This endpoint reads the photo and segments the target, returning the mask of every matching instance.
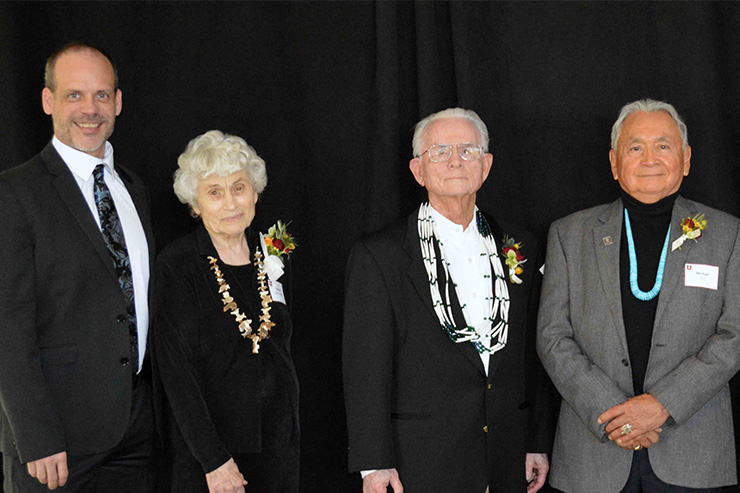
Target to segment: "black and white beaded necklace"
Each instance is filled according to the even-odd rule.
[[[454,343],[471,342],[479,354],[486,352],[493,354],[505,347],[508,335],[508,316],[510,300],[503,267],[499,257],[491,229],[485,218],[476,206],[475,212],[476,222],[481,245],[489,257],[495,278],[493,295],[490,299],[490,315],[486,318],[491,322],[479,331],[474,326],[466,325],[463,329],[456,326],[449,301],[450,277],[449,264],[444,257],[444,250],[434,231],[434,223],[431,212],[431,207],[427,201],[420,206],[418,217],[418,230],[424,266],[428,275],[433,306],[443,330]],[[435,240],[439,246],[440,259],[448,281],[445,286],[446,291],[445,302],[442,298],[437,277],[437,260],[434,245]]]

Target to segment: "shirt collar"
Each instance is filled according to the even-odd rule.
[[[471,221],[466,228],[450,220],[433,208],[430,203],[430,208],[435,227],[435,233],[442,237],[449,238],[456,238],[468,235],[477,235],[478,233],[475,217],[477,212],[477,205],[475,211],[475,212]]]
[[[62,143],[55,135],[52,140],[52,144],[72,173],[84,181],[87,181],[92,175],[93,170],[98,164],[103,163],[106,167],[108,172],[112,173],[114,169],[113,148],[109,141],[105,141],[105,150],[103,158],[98,158],[73,148]]]

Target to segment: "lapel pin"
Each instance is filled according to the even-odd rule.
[[[603,237],[602,240],[605,246],[609,246],[613,244],[613,241],[611,236],[605,236],[607,237]]]

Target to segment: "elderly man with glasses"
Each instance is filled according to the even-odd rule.
[[[539,269],[542,264],[536,240],[522,229],[497,221],[476,207],[476,194],[489,174],[493,158],[488,152],[488,130],[474,111],[454,108],[431,115],[417,124],[413,140],[414,157],[409,164],[416,181],[428,191],[428,200],[404,221],[355,245],[348,263],[344,332],[344,375],[349,441],[349,471],[362,471],[364,492],[385,492],[390,485],[394,492],[482,493],[486,491],[536,491],[543,486],[548,469],[547,453],[551,443],[548,383],[534,353],[534,333],[541,278]]]

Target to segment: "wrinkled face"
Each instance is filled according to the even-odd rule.
[[[456,148],[448,162],[432,162],[427,153],[410,161],[409,166],[417,182],[422,186],[426,188],[431,202],[449,199],[461,198],[473,195],[478,191],[487,177],[491,167],[493,158],[491,154],[484,154],[481,158],[471,161],[462,160]],[[445,118],[434,121],[427,126],[423,135],[423,151],[436,144],[449,144],[456,145],[464,143],[481,144],[478,132],[474,124],[469,120],[462,118]]]
[[[196,203],[192,208],[202,219],[205,227],[211,236],[221,236],[232,237],[241,235],[251,223],[255,214],[255,205],[259,197],[254,191],[248,173],[244,170],[222,177],[213,175],[200,180],[197,189]]]
[[[644,203],[654,203],[679,190],[683,177],[689,175],[691,151],[690,146],[682,148],[682,139],[679,129],[668,113],[661,111],[652,112],[634,112],[623,123],[616,150],[610,150],[609,156],[614,179],[618,181],[623,190],[636,199]]]
[[[102,158],[105,150],[104,144],[113,131],[116,116],[120,114],[122,106],[121,90],[115,90],[115,78],[113,68],[109,61],[100,53],[92,51],[65,52],[56,61],[54,74],[55,88],[53,92],[48,88],[44,88],[42,95],[42,102],[45,113],[52,116],[55,136],[63,143],[80,151]]]

